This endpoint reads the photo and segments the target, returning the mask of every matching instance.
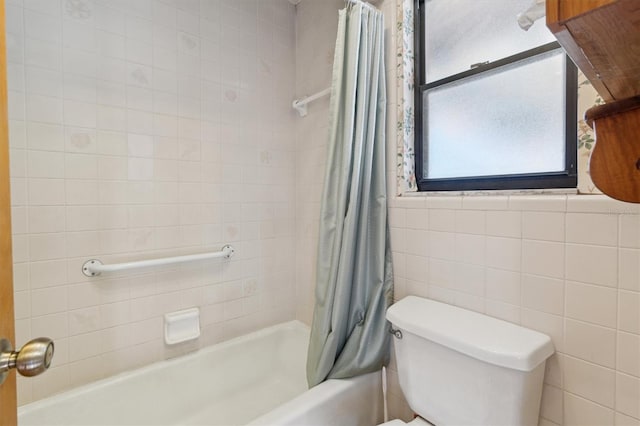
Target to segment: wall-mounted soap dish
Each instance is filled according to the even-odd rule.
[[[193,308],[164,314],[164,335],[166,344],[171,345],[197,339],[200,335],[199,312],[199,308]]]

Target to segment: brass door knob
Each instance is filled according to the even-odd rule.
[[[3,383],[10,370],[15,368],[22,376],[30,377],[38,375],[47,370],[51,364],[54,352],[54,344],[51,339],[44,337],[39,337],[28,342],[18,351],[14,351],[10,342],[6,339],[0,339],[0,384]]]

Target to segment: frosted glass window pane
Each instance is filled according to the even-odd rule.
[[[426,178],[476,177],[509,174],[556,172],[565,170],[565,133],[564,120],[566,112],[564,91],[565,55],[560,49],[490,71],[437,87],[424,93],[424,169]]]
[[[554,35],[546,28],[544,17],[539,20],[527,31],[522,30],[517,23],[517,15],[528,9],[533,4],[532,0],[426,0],[425,5],[425,69],[427,82],[432,82],[470,69],[471,64],[489,61],[491,62],[555,41]]]

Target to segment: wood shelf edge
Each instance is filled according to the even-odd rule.
[[[619,101],[610,102],[602,105],[595,106],[587,110],[585,114],[585,120],[588,125],[593,128],[594,121],[607,117],[626,112],[639,108],[640,108],[640,96],[637,96]]]

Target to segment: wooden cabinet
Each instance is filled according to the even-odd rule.
[[[603,106],[595,107],[587,112],[587,120],[596,131],[596,141],[590,163],[590,174],[596,186],[606,194],[623,201],[640,202],[640,0],[547,0],[547,24],[560,43],[606,102]]]

